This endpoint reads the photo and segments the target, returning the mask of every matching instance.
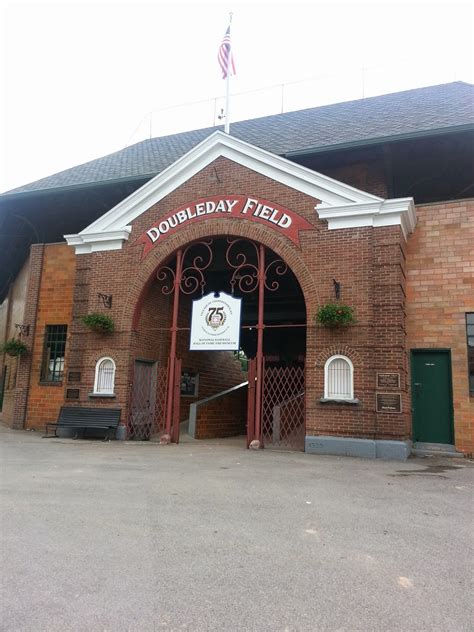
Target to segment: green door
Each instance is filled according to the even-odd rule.
[[[412,373],[413,428],[413,441],[420,442],[450,444],[454,444],[453,427],[453,417],[450,352],[442,350],[424,351],[412,350]]]

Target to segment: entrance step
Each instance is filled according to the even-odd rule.
[[[416,456],[433,456],[452,457],[463,458],[464,454],[457,451],[454,445],[420,442],[413,443],[412,454]]]

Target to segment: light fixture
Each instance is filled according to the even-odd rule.
[[[98,296],[99,300],[101,300],[104,306],[105,307],[109,309],[112,307],[112,296],[111,294],[107,294],[101,293],[99,291]]]

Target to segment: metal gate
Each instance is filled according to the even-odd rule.
[[[133,383],[131,392],[128,423],[129,439],[148,441],[153,434],[163,434],[165,422],[167,376],[168,372],[166,367],[158,367],[156,362],[151,362],[135,360]]]
[[[247,409],[247,447],[249,447],[251,442],[257,438],[256,418],[255,411],[257,382],[256,371],[256,359],[249,359],[248,364],[248,386]]]
[[[264,366],[264,330],[306,327],[306,322],[265,323],[265,294],[280,290],[280,284],[291,271],[286,263],[262,244],[239,237],[226,237],[221,253],[230,276],[227,282],[231,292],[243,296],[253,294],[255,311],[247,324],[241,324],[241,331],[255,331],[255,358],[249,362],[249,382],[247,438],[248,445],[256,438],[263,447],[304,450],[305,423],[304,366]],[[131,438],[148,440],[155,433],[166,435],[166,441],[179,442],[181,361],[177,356],[178,351],[177,338],[179,332],[189,331],[189,326],[182,326],[178,319],[181,296],[203,295],[207,286],[207,275],[213,270],[214,239],[190,243],[187,247],[178,249],[174,257],[155,272],[163,294],[172,297],[172,311],[170,327],[156,327],[155,331],[170,331],[170,348],[167,368],[136,361],[134,382],[130,399],[129,430]]]
[[[305,372],[302,366],[264,366],[263,377],[262,417],[262,440],[264,448],[272,448],[296,450],[304,450],[305,430]]]

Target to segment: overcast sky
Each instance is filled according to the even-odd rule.
[[[94,2],[90,1],[30,2],[1,0],[1,133],[0,192],[117,150],[149,137],[213,125],[223,103],[224,86],[217,61],[217,49],[227,26],[229,10],[233,9],[232,36],[237,74],[231,91],[243,94],[232,99],[232,120],[240,120],[285,111],[457,80],[474,82],[473,17],[471,4],[466,2],[318,2],[179,2]]]

